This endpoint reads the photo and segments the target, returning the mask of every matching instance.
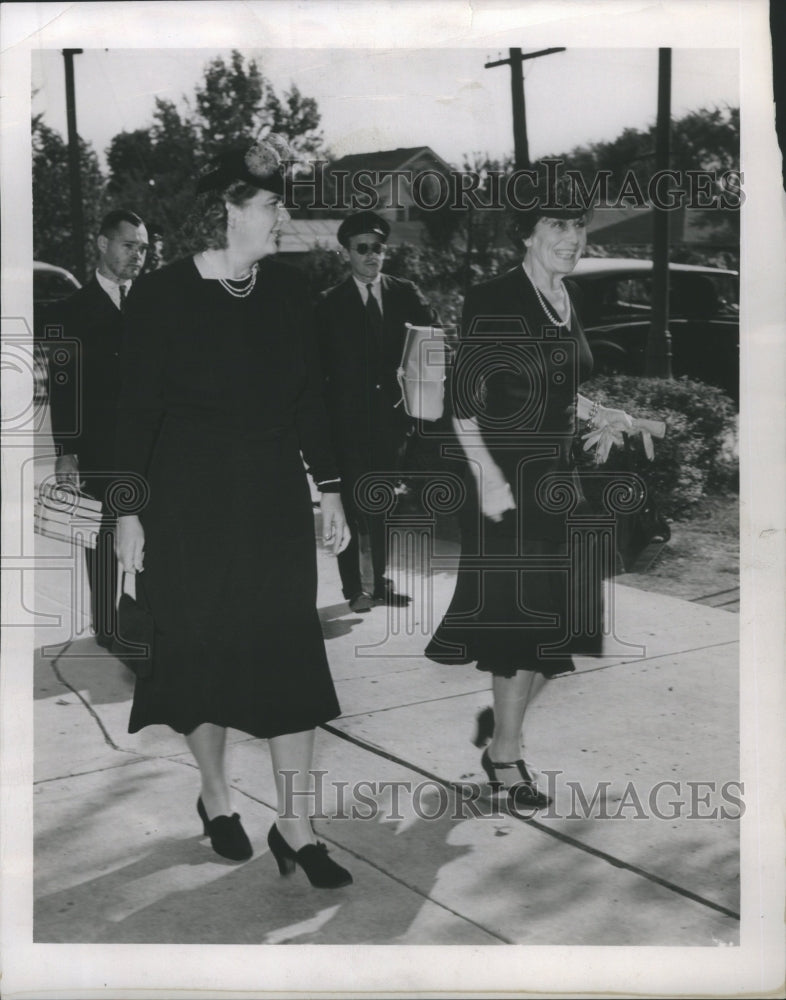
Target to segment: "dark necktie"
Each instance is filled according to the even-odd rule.
[[[382,332],[382,315],[378,304],[372,290],[372,286],[370,283],[365,286],[367,290],[366,313],[368,318],[369,328],[378,346],[380,345]]]
[[[123,284],[118,286],[119,289],[120,305],[119,307],[121,312],[124,311],[126,301],[127,293],[126,287]]]

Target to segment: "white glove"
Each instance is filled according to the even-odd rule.
[[[477,475],[478,489],[482,514],[494,522],[499,522],[506,511],[516,509],[516,504],[509,484],[499,470],[485,472],[482,468]]]

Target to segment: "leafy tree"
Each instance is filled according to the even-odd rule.
[[[77,272],[77,262],[73,244],[67,145],[60,134],[44,123],[41,113],[32,118],[33,258],[58,265]],[[88,268],[93,266],[96,258],[94,237],[103,212],[103,196],[104,180],[96,153],[89,144],[79,139],[82,205],[85,236],[85,256]]]
[[[234,50],[228,62],[220,56],[207,63],[202,84],[196,87],[192,101],[185,100],[182,113],[171,101],[156,99],[152,123],[149,127],[114,136],[108,152],[110,175],[108,190],[114,205],[130,207],[145,219],[159,221],[164,227],[165,256],[170,259],[183,253],[179,231],[193,204],[196,177],[217,153],[229,145],[251,140],[272,130],[285,134],[297,152],[312,154],[320,150],[323,140],[319,129],[320,117],[316,100],[303,96],[294,84],[280,99],[253,59],[246,61],[241,52]]]
[[[270,86],[262,75],[255,60],[250,60],[247,69],[240,51],[233,50],[229,66],[222,57],[211,60],[204,72],[204,84],[196,89],[195,96],[196,113],[191,117],[191,123],[198,137],[202,153],[209,158],[228,145],[258,135]]]
[[[701,169],[721,172],[738,169],[740,153],[740,115],[739,108],[730,107],[726,109],[703,109],[688,114],[673,123],[671,132],[672,164],[676,169]],[[654,127],[650,132],[654,137]]]
[[[321,151],[324,141],[322,133],[318,131],[321,119],[316,99],[303,97],[298,87],[293,84],[289,90],[285,91],[283,104],[271,90],[268,95],[266,110],[270,118],[271,130],[284,134],[296,152],[306,155],[315,155]]]
[[[715,171],[719,174],[739,168],[740,132],[739,108],[711,109],[704,108],[691,112],[671,123],[671,168],[680,171],[694,170]],[[654,124],[645,130],[627,128],[614,140],[574,147],[570,152],[559,154],[558,158],[570,162],[571,167],[580,170],[587,184],[591,184],[594,174],[606,169],[612,175],[608,193],[614,199],[619,193],[621,184],[629,171],[633,172],[642,191],[646,191],[649,179],[655,168],[655,138],[656,128]],[[720,194],[720,185],[716,185],[716,191]]]
[[[178,255],[179,250],[177,232],[193,203],[194,180],[204,159],[194,128],[184,120],[172,102],[156,98],[153,124],[150,128],[121,133],[114,137],[107,154],[110,176],[107,191],[115,207],[126,207],[136,212],[147,222],[156,222],[164,228],[166,256]]]

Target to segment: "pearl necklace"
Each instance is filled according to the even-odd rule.
[[[222,278],[218,279],[221,286],[231,295],[236,298],[244,298],[250,295],[255,286],[258,268],[258,264],[256,263],[252,266],[250,274],[246,278],[240,279],[226,279]],[[233,287],[230,281],[238,282],[244,280],[247,284],[239,288]]]
[[[561,327],[567,326],[570,317],[569,304],[568,307],[568,319],[561,319],[555,315],[540,290],[526,270],[524,272],[527,276],[534,290],[539,303],[544,312],[549,320],[554,326]],[[563,285],[563,294],[567,295]]]

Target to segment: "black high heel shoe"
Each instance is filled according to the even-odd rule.
[[[298,864],[303,869],[312,886],[319,888],[339,888],[351,884],[354,880],[348,871],[329,858],[326,845],[319,841],[315,844],[309,844],[295,852],[284,839],[274,824],[269,831],[267,841],[270,849],[277,862],[280,874],[284,876],[291,875]]]
[[[200,795],[197,804],[197,812],[202,821],[204,834],[210,837],[212,848],[216,853],[231,860],[242,861],[250,859],[253,854],[253,849],[240,821],[239,813],[235,813],[231,816],[222,815],[209,820]]]
[[[520,808],[541,809],[546,807],[552,802],[551,798],[538,790],[534,780],[529,773],[523,758],[512,762],[492,762],[489,756],[488,749],[485,749],[481,759],[481,764],[495,793],[503,788],[507,790],[509,801],[513,809]],[[499,780],[496,775],[495,771],[516,768],[521,780],[511,785],[507,785]]]

